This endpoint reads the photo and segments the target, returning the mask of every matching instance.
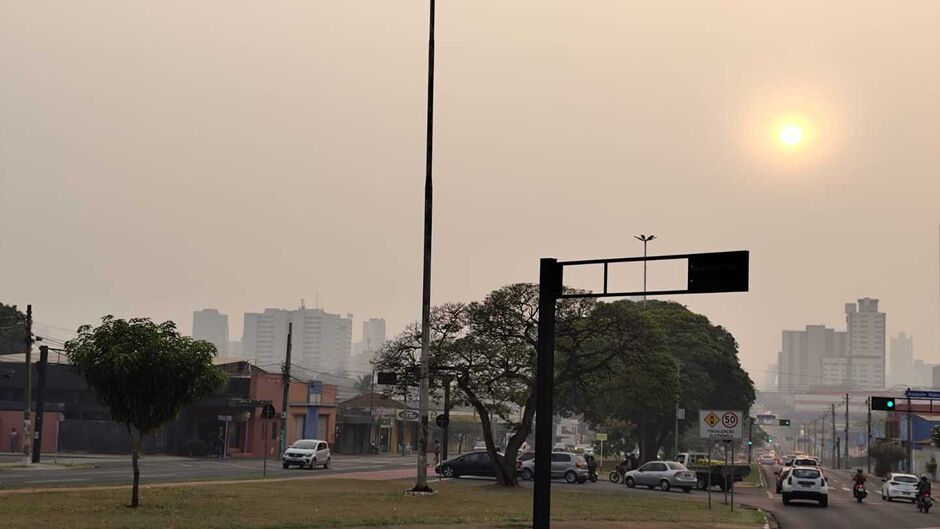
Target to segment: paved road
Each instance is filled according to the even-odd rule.
[[[873,477],[868,484],[869,495],[862,504],[857,503],[852,494],[850,475],[846,472],[823,469],[830,480],[829,507],[823,508],[811,502],[793,502],[788,506],[783,506],[780,496],[774,493],[773,467],[761,467],[765,478],[771,485],[769,489],[739,489],[737,497],[741,502],[773,512],[782,529],[813,529],[822,528],[879,529],[940,528],[940,512],[919,513],[912,504],[905,502],[888,503],[881,500],[880,490],[881,482]]]
[[[0,457],[0,463],[6,463],[0,469],[0,489],[61,486],[114,485],[130,484],[132,480],[132,469],[130,459],[121,457],[102,457],[98,458],[59,458],[59,462],[77,466],[63,468],[55,465],[43,465],[39,467],[14,467],[9,465],[14,459]],[[259,459],[229,459],[223,460],[168,457],[157,456],[141,458],[141,483],[226,479],[261,478],[263,461]],[[282,468],[279,460],[268,460],[267,477],[295,477],[319,474],[339,475],[360,472],[415,468],[416,457],[335,455],[330,469],[302,470],[293,467],[288,470]]]

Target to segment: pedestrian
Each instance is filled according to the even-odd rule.
[[[215,452],[215,457],[218,459],[224,459],[225,449],[224,429],[220,427],[216,435],[215,443],[216,447]]]
[[[440,464],[441,460],[441,446],[439,441],[435,440],[434,453],[435,461],[435,465],[436,465]]]
[[[10,452],[16,453],[18,450],[18,439],[19,435],[15,427],[12,427],[10,434]]]

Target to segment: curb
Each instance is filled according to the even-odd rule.
[[[759,511],[763,513],[766,521],[765,524],[765,528],[770,529],[780,529],[779,523],[776,519],[772,512],[763,510]]]

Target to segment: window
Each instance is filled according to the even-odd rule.
[[[673,462],[669,463],[668,464],[669,469],[673,470],[684,471],[688,469],[685,466],[680,463],[671,463]]]
[[[810,469],[798,468],[793,470],[792,471],[793,477],[800,479],[815,479],[820,477],[820,474],[818,470]]]
[[[554,462],[570,462],[570,457],[566,454],[553,453],[552,455],[551,453],[551,461]]]
[[[324,450],[328,449],[327,443],[323,442],[319,443],[317,450]]]

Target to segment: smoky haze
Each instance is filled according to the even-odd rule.
[[[940,71],[936,67],[940,3],[927,0],[888,6],[881,2],[684,2],[444,0],[438,3],[433,302],[476,299],[505,283],[537,280],[538,257],[579,258],[637,255],[643,251],[633,234],[654,233],[650,254],[751,249],[751,292],[680,299],[730,330],[740,341],[742,361],[760,384],[780,348],[780,332],[817,322],[844,329],[843,303],[867,296],[881,300],[890,335],[904,330],[915,337],[915,356],[939,362],[938,227],[940,220]],[[391,334],[419,316],[428,6],[425,1],[115,2],[8,1],[0,6],[0,301],[34,305],[37,321],[72,328],[107,314],[173,319],[188,332],[193,310],[213,306],[230,315],[232,337],[240,337],[242,312],[320,302],[328,311],[387,318]],[[807,121],[807,143],[796,151],[781,149],[769,132],[775,121],[793,114]]]

